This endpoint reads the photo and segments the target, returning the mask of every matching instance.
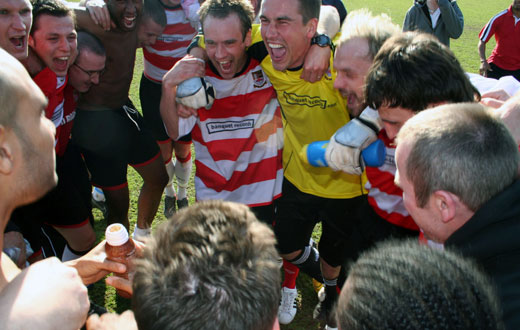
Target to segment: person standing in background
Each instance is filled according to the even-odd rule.
[[[463,15],[455,0],[415,0],[414,5],[410,8],[406,14],[403,26],[403,31],[419,31],[435,35],[442,43],[449,47],[450,45],[450,39],[458,39],[461,35],[463,31],[464,23]]]

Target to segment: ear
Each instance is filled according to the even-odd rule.
[[[442,222],[446,223],[454,219],[456,214],[458,198],[452,193],[447,191],[441,190],[437,190],[432,195],[434,205],[433,206],[441,217]]]
[[[28,40],[28,43],[29,47],[33,48],[33,50],[35,46],[35,42],[33,37],[30,33]],[[34,24],[33,25],[34,27]]]
[[[14,134],[9,134],[8,130],[2,125],[0,125],[0,174],[7,175],[12,174],[13,165],[13,161],[12,148],[9,136],[11,136]]]
[[[306,25],[306,35],[308,39],[310,39],[314,37],[317,32],[318,20],[317,18],[313,18],[309,20]]]
[[[245,36],[244,41],[244,42],[247,48],[248,47],[251,45],[252,41],[251,33],[251,29],[249,29]]]

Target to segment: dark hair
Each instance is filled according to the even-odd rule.
[[[310,20],[314,18],[319,19],[321,5],[321,1],[319,0],[298,0],[300,12],[300,16],[301,15],[303,20],[303,24],[305,24]],[[280,0],[278,1],[282,1],[284,0]]]
[[[77,36],[77,41],[78,59],[82,51],[86,50],[100,56],[105,56],[106,52],[105,48],[103,44],[98,37],[86,31],[78,31]]]
[[[146,19],[150,19],[161,27],[165,27],[167,24],[167,20],[166,15],[164,9],[159,0],[144,0],[143,9],[143,17],[142,22]]]
[[[136,262],[136,271],[133,282],[133,294],[132,307],[140,329],[242,329],[251,330],[272,329],[276,318],[280,296],[280,276],[273,232],[264,224],[259,222],[247,206],[231,202],[217,201],[203,201],[195,204],[178,212],[169,222],[163,224],[152,237],[144,252],[144,257]]]
[[[30,34],[33,35],[34,31],[38,30],[38,20],[39,16],[43,15],[47,15],[57,17],[63,17],[70,16],[74,21],[75,19],[74,12],[69,8],[65,4],[59,0],[32,0],[31,3],[33,7],[32,11],[33,17],[33,23]]]
[[[223,19],[234,13],[238,16],[241,24],[241,31],[244,39],[249,30],[251,29],[254,18],[254,10],[249,0],[206,0],[201,6],[199,13],[202,29],[204,26],[204,22],[208,15],[210,16]]]
[[[391,241],[380,244],[374,249],[364,253],[351,268],[347,281],[341,292],[336,312],[340,329],[432,329],[503,329],[502,316],[495,290],[490,281],[473,261],[465,259],[454,252],[438,250],[419,244],[416,239],[411,241]]]
[[[423,110],[436,103],[445,102],[472,102],[476,99],[480,100],[480,95],[478,91],[470,82],[461,66],[452,51],[434,37],[428,34],[419,34],[415,32],[406,32],[388,39],[383,45],[374,59],[374,62],[366,78],[365,98],[368,105],[375,109],[383,106],[392,107],[400,107],[417,112]]]

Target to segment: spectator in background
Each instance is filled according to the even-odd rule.
[[[519,153],[517,144],[504,124],[480,104],[451,104],[424,111],[407,121],[400,131],[397,138],[396,161],[397,167],[396,182],[403,190],[403,198],[405,206],[428,239],[449,249],[458,250],[465,256],[474,258],[495,283],[504,313],[504,322],[508,329],[520,329],[520,243],[518,236],[520,225],[520,183],[518,179]]]
[[[464,23],[463,15],[455,0],[415,0],[414,5],[410,8],[406,14],[403,26],[403,31],[418,31],[433,34],[444,44],[449,47],[450,45],[450,39],[458,39],[461,35],[463,31]]]
[[[342,290],[337,309],[337,317],[340,329],[358,330],[393,329],[483,329],[503,329],[502,315],[494,289],[490,281],[480,270],[474,262],[465,259],[456,253],[434,249],[418,245],[417,241],[389,241],[368,252],[364,253],[352,267],[346,283]]]
[[[497,79],[510,74],[520,81],[520,28],[517,27],[517,23],[520,18],[520,0],[514,0],[510,7],[495,15],[480,32],[478,48],[481,65],[479,71],[481,75],[488,77]],[[495,35],[496,45],[488,59],[486,59],[486,44],[494,34]]]

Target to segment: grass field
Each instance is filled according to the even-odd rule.
[[[452,40],[451,46],[465,70],[471,72],[478,72],[479,60],[477,48],[479,31],[493,15],[510,5],[511,0],[459,0],[458,4],[464,14],[465,22],[464,32],[458,40]],[[312,320],[312,311],[317,301],[310,279],[304,275],[300,275],[297,284],[301,298],[299,311],[293,323],[287,326],[282,326],[282,329],[319,329],[320,325]],[[370,1],[364,0],[345,0],[348,11],[363,8],[368,8],[374,13],[386,12],[395,23],[402,24],[406,12],[413,0],[374,0]],[[91,299],[97,304],[106,306],[110,311],[122,312],[130,307],[129,301],[117,297],[113,288],[107,287],[100,281],[90,289]],[[134,170],[130,168],[128,177],[131,195],[131,204],[129,213],[130,223],[135,224],[137,213],[137,198],[142,181],[139,176]],[[134,79],[129,95],[140,110],[138,87],[143,68],[142,63],[142,54],[139,50],[134,75]],[[96,221],[96,230],[99,240],[103,239],[105,224],[102,215],[98,210],[94,210]],[[162,214],[163,206],[162,202],[153,226],[166,220]],[[194,192],[192,179],[189,194],[190,203],[194,203]],[[488,55],[494,46],[494,40],[487,44]]]

